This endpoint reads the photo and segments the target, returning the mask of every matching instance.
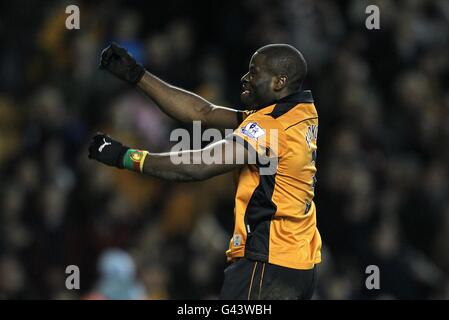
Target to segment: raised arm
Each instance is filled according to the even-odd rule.
[[[238,124],[237,110],[229,108],[217,106],[196,94],[169,84],[163,81],[157,77],[146,71],[142,79],[138,82],[138,86],[151,98],[155,101],[163,112],[179,121],[184,122],[201,121],[205,126],[219,128],[235,128]]]
[[[137,63],[127,50],[114,43],[102,51],[100,64],[100,68],[108,71],[121,79],[139,87],[148,96],[153,99],[163,112],[175,119],[182,122],[202,121],[205,126],[219,128],[219,129],[234,128],[239,124],[238,110],[217,106],[203,98],[189,91],[176,87],[165,82],[149,72],[145,70],[143,66]]]

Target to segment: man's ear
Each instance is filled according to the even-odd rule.
[[[279,91],[286,87],[287,85],[288,77],[285,75],[280,75],[282,76],[277,76],[274,81],[273,88],[275,91]]]

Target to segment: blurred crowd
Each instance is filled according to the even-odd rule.
[[[229,174],[198,183],[171,183],[104,166],[87,159],[87,146],[93,133],[103,131],[131,146],[140,147],[156,152],[168,151],[175,142],[170,141],[170,131],[182,125],[166,116],[140,91],[97,69],[100,51],[113,40],[124,46],[152,72],[167,81],[200,94],[215,103],[240,109],[241,76],[246,73],[250,56],[260,46],[281,41],[296,46],[308,60],[309,74],[304,87],[313,91],[320,119],[316,199],[319,227],[324,244],[315,299],[449,299],[449,63],[449,2],[445,0],[314,1],[310,0],[181,1],[167,0],[158,5],[142,1],[70,2],[18,0],[1,6],[0,33],[2,40],[0,60],[0,299],[217,299],[226,262],[224,253],[233,230],[233,174]],[[65,29],[66,5],[77,4],[81,12],[80,30]],[[365,8],[372,3],[380,7],[380,30],[365,29]],[[80,270],[80,290],[66,290],[66,266],[75,264]],[[380,269],[380,291],[365,288],[366,269],[371,264]]]

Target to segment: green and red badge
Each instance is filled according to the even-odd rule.
[[[129,170],[139,172],[143,172],[143,165],[146,157],[149,153],[147,151],[134,149],[128,149],[123,158],[123,167]]]

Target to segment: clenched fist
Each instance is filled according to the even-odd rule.
[[[89,147],[89,151],[88,158],[96,160],[107,165],[114,166],[120,168],[124,168],[123,162],[123,158],[125,154],[129,148],[125,146],[121,143],[102,133],[97,133],[92,139],[92,141]]]
[[[101,56],[99,68],[104,69],[108,71],[117,77],[132,84],[138,83],[143,76],[145,72],[144,67],[140,64],[138,64],[128,51],[124,48],[119,46],[115,43],[113,43],[102,51]]]

